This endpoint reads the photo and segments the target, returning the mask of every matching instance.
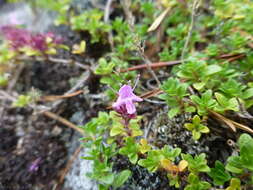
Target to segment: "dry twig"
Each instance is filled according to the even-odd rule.
[[[184,63],[185,54],[189,44],[192,34],[194,26],[196,14],[196,12],[199,6],[199,2],[200,4],[199,0],[194,0],[192,7],[191,17],[191,21],[188,33],[186,39],[182,52],[181,57],[182,63]]]
[[[84,64],[76,61],[75,60],[67,59],[63,59],[51,57],[46,58],[48,59],[41,57],[37,57],[33,58],[25,56],[17,58],[17,60],[22,61],[49,61],[53,63],[59,63],[67,65],[71,65],[71,64],[75,65],[80,68],[86,70],[90,69],[90,66]]]
[[[66,126],[68,126],[68,127],[73,129],[83,135],[84,134],[82,129],[81,129],[74,124],[64,118],[53,113],[49,111],[44,111],[43,114],[48,117],[50,118],[58,121]]]
[[[74,153],[71,158],[68,162],[62,173],[62,175],[61,175],[58,183],[55,188],[55,190],[60,190],[66,176],[69,171],[75,160],[78,156],[82,149],[82,148],[83,147],[79,146]]]
[[[153,104],[166,105],[167,103],[163,101],[154,100],[148,99],[144,99],[145,101]]]
[[[15,86],[19,78],[19,77],[21,74],[24,68],[24,64],[22,63],[20,63],[17,67],[16,71],[12,79],[9,83],[8,85],[7,92],[11,92],[12,90]]]
[[[161,67],[170,66],[176,65],[182,63],[184,61],[186,61],[186,59],[184,60],[177,60],[173,61],[161,62],[151,63],[150,66],[152,68],[157,68]],[[225,54],[220,56],[216,58],[219,59],[226,59],[226,61],[221,63],[222,64],[226,62],[232,62],[237,60],[246,56],[245,54]],[[142,65],[137,65],[129,68],[120,70],[120,72],[125,72],[137,70],[145,69],[149,66],[146,64],[140,64]],[[206,58],[205,58],[200,59],[204,61],[209,60]]]
[[[3,90],[0,90],[0,96],[2,100],[16,101],[16,98],[15,97],[11,95],[7,92]]]
[[[151,68],[155,68],[167,66],[171,66],[174,65],[179,64],[183,61],[179,60],[174,61],[162,62],[152,63],[149,65]],[[147,64],[143,64],[135,66],[129,68],[120,70],[120,72],[126,72],[136,70],[146,69],[148,66]]]
[[[90,71],[89,70],[85,72],[82,76],[80,80],[68,91],[63,95],[68,95],[73,93],[79,89],[79,88],[83,87],[88,79],[89,79],[90,75]],[[59,100],[53,103],[53,104],[50,109],[52,109],[56,107],[61,104],[63,100],[61,100],[63,99]]]
[[[253,134],[253,130],[250,128],[242,124],[241,124],[229,119],[222,115],[218,113],[213,111],[209,111],[213,116],[227,124],[234,132],[236,132],[236,128],[238,128],[248,132],[252,134]]]
[[[169,7],[163,11],[162,14],[159,15],[148,29],[147,33],[148,32],[151,32],[156,30],[160,25],[163,21],[166,16],[171,8],[172,7]]]
[[[245,107],[241,102],[238,97],[237,99],[236,97],[239,106],[240,112],[237,113],[237,114],[239,117],[251,120],[253,120],[253,116],[247,111]]]
[[[113,1],[114,0],[107,0],[107,2],[105,8],[104,18],[104,22],[109,24],[110,23],[110,19],[109,18],[111,9],[111,5]],[[114,44],[112,31],[110,30],[108,34],[108,40],[110,44],[112,50],[113,48],[114,50]]]
[[[152,69],[150,65],[152,64],[152,63],[145,54],[144,52],[144,48],[141,46],[141,42],[138,38],[138,35],[135,40],[136,42],[135,44],[137,48],[137,52],[141,58],[147,66],[148,70],[155,80],[158,85],[161,85],[161,83],[155,73]],[[130,9],[131,1],[132,0],[123,0],[121,1],[124,12],[126,16],[127,21],[131,32],[134,34],[135,34],[134,23],[135,23],[135,19]]]
[[[240,55],[246,55],[243,53],[238,53],[234,54],[228,53],[230,54],[223,54],[216,57],[218,59],[227,59],[239,56]]]
[[[91,69],[90,68],[90,66],[86,65],[85,65],[82,63],[78,62],[74,60],[70,60],[70,59],[68,60],[56,58],[50,57],[49,56],[48,61],[55,63],[62,63],[68,65],[73,64],[85,70]]]
[[[240,54],[232,57],[230,57],[225,61],[220,64],[223,64],[227,62],[232,62],[237,60],[246,56],[245,54]]]
[[[71,93],[64,95],[52,95],[44,96],[40,97],[40,101],[49,102],[55,101],[60,99],[64,99],[76,96],[84,92],[83,90],[79,90],[73,93]]]

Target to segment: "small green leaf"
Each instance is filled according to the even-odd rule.
[[[251,88],[247,89],[247,90],[243,92],[242,98],[244,99],[248,99],[252,97],[253,97],[253,88]]]
[[[99,180],[104,183],[110,185],[113,183],[115,177],[113,173],[109,173],[109,174],[102,176],[101,176]]]
[[[34,49],[31,48],[31,47],[25,46],[27,47],[23,47],[19,49],[19,50],[25,54],[26,55],[30,57],[31,56],[40,55],[40,52],[38,50]],[[49,52],[53,50],[48,50],[47,50],[49,55],[51,53]],[[55,54],[55,50],[54,48],[54,52]]]
[[[208,90],[202,94],[201,97],[201,98],[195,95],[190,96],[190,98],[193,102],[194,103],[196,104],[199,116],[200,115],[204,115],[208,114],[208,110],[212,110],[213,109],[217,106],[217,102],[212,98],[212,90]]]
[[[129,160],[132,164],[136,164],[138,160],[138,155],[135,153],[131,154],[131,152],[128,156]]]
[[[243,167],[248,169],[249,170],[253,171],[253,140],[251,136],[247,134],[242,134],[240,137],[238,142],[240,150],[240,160]]]
[[[198,140],[201,136],[201,133],[195,130],[192,131],[193,138],[194,140]]]
[[[0,86],[2,86],[2,87],[7,85],[8,83],[8,77],[5,75],[1,75],[0,73]]]
[[[198,140],[201,136],[201,133],[208,133],[210,131],[209,128],[201,124],[201,120],[199,116],[197,115],[195,115],[192,120],[192,123],[187,123],[184,125],[186,129],[192,132],[193,138],[194,140]]]
[[[122,155],[124,155],[128,157],[130,162],[135,165],[138,160],[138,154],[139,150],[138,145],[135,141],[135,139],[131,137],[127,137],[126,139],[125,137],[125,145],[121,148],[119,149],[119,153]]]
[[[107,186],[100,184],[98,186],[99,190],[109,190],[108,186],[106,185]]]
[[[200,90],[204,88],[203,87],[207,84],[204,82],[200,82],[198,83],[194,83],[193,86],[196,90]]]
[[[110,120],[109,115],[105,112],[99,112],[98,115],[98,124],[101,125],[106,125],[109,121]]]
[[[215,93],[215,96],[219,104],[220,103],[222,105],[226,105],[227,103],[227,98],[220,93]]]
[[[169,185],[171,186],[175,186],[177,188],[181,187],[180,186],[180,179],[178,175],[175,175],[168,173],[167,176],[169,180]]]
[[[144,154],[152,149],[151,148],[151,147],[148,143],[146,139],[141,139],[140,142],[139,147],[139,151],[143,154]]]
[[[197,115],[195,115],[192,120],[194,125],[199,125],[201,122],[201,120],[199,116]]]
[[[131,175],[131,171],[129,170],[123,170],[125,171],[122,171],[118,174],[117,174],[113,183],[113,186],[117,188],[123,185]]]
[[[181,154],[182,158],[187,161],[189,165],[188,164],[189,171],[194,172],[192,173],[205,172],[210,172],[210,168],[208,167],[206,157],[205,159],[206,155],[203,153],[199,154],[201,155],[195,155],[194,159],[190,154]]]
[[[198,96],[194,95],[190,96],[191,100],[193,100],[193,102],[197,104],[201,104],[201,100]]]
[[[122,136],[125,132],[123,127],[119,126],[116,125],[115,127],[114,125],[110,131],[110,136],[113,136],[111,137],[116,136],[122,134]]]
[[[131,129],[131,136],[134,137],[140,136],[143,135],[143,132],[140,128],[139,121],[140,121],[142,117],[137,117],[136,119],[132,119],[129,124],[129,128]]]
[[[207,66],[205,74],[208,75],[206,76],[212,75],[221,71],[222,71],[222,67],[221,67],[218,65],[210,65],[208,66]]]
[[[232,99],[227,98],[223,95],[221,93],[217,93],[216,91],[215,96],[220,106],[216,107],[217,112],[218,111],[222,111],[220,112],[228,110],[239,111],[239,107],[238,102],[236,98],[230,98]]]
[[[138,161],[138,165],[142,166],[142,167],[146,168],[151,172],[155,172],[160,166],[160,161],[163,159],[165,159],[164,155],[160,152],[162,151],[156,150],[151,150],[150,152],[149,150],[147,157],[145,159],[141,159]]]
[[[109,63],[105,60],[107,59],[101,58],[100,58],[98,62],[98,66],[95,71],[95,74],[100,75],[107,75],[112,73],[114,66],[115,68],[115,63],[113,62],[109,62]]]
[[[239,106],[238,102],[236,98],[231,98],[228,103],[229,103],[228,109],[232,110],[236,112],[240,111],[239,110]]]
[[[166,145],[158,152],[166,159],[170,159],[168,160],[174,161],[176,157],[180,155],[181,151],[181,149],[179,148],[173,148],[167,145]]]
[[[12,106],[17,107],[23,107],[28,105],[31,101],[31,97],[26,95],[20,95],[16,101],[12,103]]]
[[[230,186],[225,189],[227,190],[241,190],[241,184],[240,179],[236,178],[232,178],[230,182]]]
[[[210,169],[212,170],[207,174],[214,180],[214,184],[217,185],[223,185],[223,184],[231,179],[231,177],[229,173],[225,171],[225,167],[224,166],[220,161],[216,161],[215,163],[215,167]]]
[[[251,144],[253,140],[251,136],[248,134],[245,133],[241,135],[238,141],[238,146],[239,144],[240,149],[244,147],[245,146],[253,146]]]
[[[187,130],[192,131],[194,129],[194,125],[191,123],[188,123],[184,124],[184,125]]]
[[[187,180],[189,184],[183,189],[186,190],[206,190],[210,189],[211,185],[207,182],[203,181],[200,181],[199,177],[196,175],[192,173],[189,174],[191,175],[189,175]]]
[[[227,170],[233,173],[239,174],[243,172],[243,167],[241,162],[241,158],[238,156],[230,156],[227,161],[226,170]]]
[[[208,43],[208,47],[206,49],[207,54],[210,56],[214,56],[218,55],[219,51],[219,49],[217,45],[215,44],[210,43],[209,45]]]
[[[196,111],[196,108],[192,106],[188,106],[185,108],[185,112],[189,112],[192,113]]]
[[[175,107],[175,108],[170,109],[168,113],[169,118],[173,118],[174,117],[180,113],[180,108],[179,107]]]
[[[200,125],[199,130],[200,133],[209,133],[210,131],[208,127],[203,125]]]

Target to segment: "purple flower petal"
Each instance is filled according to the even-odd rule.
[[[113,104],[113,108],[119,113],[123,115],[128,117],[133,118],[134,115],[135,117],[136,112],[136,108],[134,103],[142,101],[142,99],[134,94],[133,91],[133,90],[130,85],[123,85],[120,89],[118,95],[119,95],[117,101]]]
[[[128,114],[133,114],[137,111],[136,110],[134,103],[132,101],[128,100],[127,102],[126,100],[125,106],[126,104],[126,109]]]
[[[41,158],[38,158],[34,161],[33,161],[29,167],[29,171],[32,172],[37,171],[39,168],[39,163],[41,162]]]

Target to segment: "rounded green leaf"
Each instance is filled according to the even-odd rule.
[[[194,125],[190,123],[186,123],[185,125],[184,123],[184,126],[187,130],[192,131],[194,129]]]
[[[173,118],[174,117],[178,114],[180,113],[180,108],[178,107],[177,107],[170,109],[170,111],[168,113],[169,118]]]
[[[114,136],[125,133],[124,129],[121,127],[116,126],[112,127],[112,128],[110,132],[110,136]]]
[[[185,108],[185,112],[190,112],[191,113],[196,111],[196,108],[192,106],[188,106]]]
[[[206,83],[204,82],[200,82],[198,83],[194,83],[193,86],[196,90],[200,90],[204,87]]]
[[[99,180],[104,183],[109,185],[113,183],[114,180],[114,176],[115,177],[113,173],[109,173],[111,174],[106,174],[108,175],[101,176]]]
[[[202,133],[209,133],[210,131],[208,127],[203,125],[201,125],[200,128],[199,132],[200,131]]]
[[[129,170],[125,170],[121,172],[115,177],[115,179],[113,185],[113,186],[117,188],[123,185],[131,175],[131,171]]]
[[[201,136],[201,133],[195,130],[192,131],[193,138],[194,140],[198,140]]]
[[[222,67],[218,65],[211,65],[207,66],[205,74],[208,76],[208,75],[212,75],[221,71],[222,69]]]
[[[201,122],[201,120],[199,116],[197,115],[195,115],[192,120],[194,125],[199,125]]]

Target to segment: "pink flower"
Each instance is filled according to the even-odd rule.
[[[38,158],[34,161],[33,161],[29,167],[29,171],[32,172],[37,171],[39,169],[39,165],[41,161],[41,158]]]
[[[31,36],[29,32],[25,30],[20,28],[16,28],[12,26],[4,26],[0,28],[1,32],[5,37],[8,41],[9,40],[13,48],[16,49],[23,47],[29,44],[31,40]]]
[[[46,51],[47,49],[47,45],[45,40],[46,40],[45,36],[41,34],[36,34],[38,35],[34,35],[33,34],[32,39],[29,45],[34,49],[41,51]]]
[[[52,43],[55,44],[60,44],[62,40],[60,37],[56,36],[52,33],[47,33],[43,34],[37,33],[39,34],[33,34],[32,32],[25,29],[19,28],[9,25],[10,26],[4,26],[0,28],[0,34],[1,32],[4,36],[10,43],[12,47],[12,48],[17,49],[27,46],[33,48],[31,49],[37,50],[43,52],[47,50],[48,48],[47,39],[48,37],[52,39]]]
[[[143,99],[137,96],[133,93],[133,90],[130,85],[123,85],[120,89],[118,94],[118,98],[116,102],[112,104],[113,109],[117,111],[119,113],[126,117],[131,118],[135,117],[136,113],[136,108],[134,103],[137,102],[141,102]]]

